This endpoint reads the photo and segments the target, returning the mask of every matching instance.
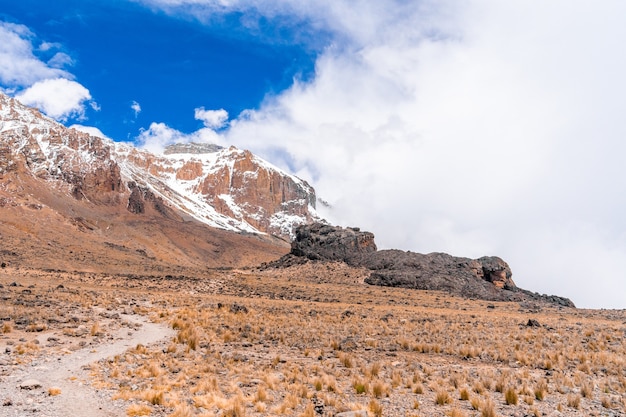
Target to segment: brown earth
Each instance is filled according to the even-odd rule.
[[[263,235],[234,233],[212,228],[193,220],[184,218],[163,205],[155,198],[141,197],[142,215],[138,215],[121,206],[94,203],[89,201],[69,198],[61,191],[50,188],[46,184],[26,176],[14,176],[9,182],[6,174],[4,178],[4,187],[0,189],[0,210],[2,217],[0,224],[0,261],[8,265],[31,268],[44,268],[68,271],[86,271],[136,274],[150,271],[176,274],[186,268],[238,267],[256,264],[276,258],[288,252],[288,243],[279,238]]]
[[[365,285],[366,269],[335,262],[310,262],[276,270],[246,269],[187,271],[183,277],[147,271],[142,275],[56,272],[7,267],[0,269],[0,317],[6,325],[0,340],[0,378],[3,384],[20,382],[10,375],[24,375],[24,367],[43,363],[45,358],[63,357],[86,346],[104,350],[108,335],[125,326],[123,314],[140,314],[172,327],[177,335],[155,346],[140,345],[89,366],[89,377],[84,381],[97,390],[98,404],[108,400],[117,414],[165,416],[332,416],[349,410],[361,410],[370,416],[626,416],[626,370],[626,311],[572,309],[540,303],[496,302],[464,299],[437,292]],[[43,411],[46,407],[48,386],[29,394]],[[2,399],[10,413],[27,406],[18,397]]]

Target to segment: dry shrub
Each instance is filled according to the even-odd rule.
[[[580,395],[569,395],[567,401],[568,406],[575,409],[579,409],[580,407],[581,399]]]
[[[544,400],[548,388],[545,380],[540,380],[535,387],[534,391],[535,397],[537,400],[542,401]]]
[[[581,389],[581,395],[586,398],[591,399],[593,399],[593,384],[590,383],[586,381],[582,384]]]
[[[142,398],[153,405],[163,405],[164,401],[164,395],[163,391],[153,390],[148,390],[143,393]]]
[[[449,416],[450,417],[467,417],[467,414],[460,410],[456,408],[454,408],[450,411]]]
[[[267,392],[263,386],[261,384],[257,389],[257,391],[255,395],[255,402],[266,402],[268,398]]]
[[[13,327],[10,322],[7,322],[5,321],[2,326],[1,331],[3,334],[10,333],[13,329]]]
[[[346,368],[352,368],[353,366],[353,361],[352,357],[348,354],[342,352],[342,353],[339,354],[339,359],[341,364]]]
[[[449,404],[453,401],[451,397],[447,391],[441,390],[436,393],[435,402],[438,405],[442,405]]]
[[[367,382],[359,379],[355,379],[353,382],[353,385],[352,385],[355,390],[356,394],[365,394],[367,393],[369,388]]]
[[[52,387],[48,389],[48,395],[51,396],[56,396],[61,394],[61,389],[57,387]]]
[[[317,378],[313,381],[313,385],[316,391],[321,391],[323,388],[323,383],[322,379],[318,378]]]
[[[470,396],[469,389],[468,391],[467,387],[465,387],[460,390],[460,400],[466,401],[469,400]]]
[[[481,406],[481,401],[479,397],[473,397],[470,401],[470,403],[473,409],[475,410],[479,410]]]
[[[494,405],[493,401],[489,398],[482,403],[480,411],[481,411],[481,417],[496,417],[495,405]]]
[[[508,387],[510,388],[507,388],[504,394],[505,398],[505,401],[507,405],[517,405],[518,403],[518,395],[516,391],[512,387]]]
[[[372,399],[369,403],[368,407],[372,414],[377,417],[381,417],[383,414],[383,408],[381,404],[379,403],[374,399]]]
[[[150,415],[152,410],[150,406],[143,404],[132,404],[127,408],[126,413],[127,415],[131,417],[136,416],[145,416]]]
[[[304,412],[299,415],[299,417],[316,417],[315,409],[313,404],[311,403],[309,403],[305,408]]]
[[[381,369],[381,364],[378,362],[373,362],[369,370],[369,375],[372,377],[378,377],[379,374]]]
[[[381,381],[380,380],[376,380],[372,385],[372,393],[376,398],[380,398],[389,394],[389,390],[388,386]]]
[[[244,402],[243,398],[238,396],[232,400],[231,406],[224,412],[223,417],[243,417],[246,415],[245,410]]]

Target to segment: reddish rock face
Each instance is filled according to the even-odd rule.
[[[197,161],[187,161],[176,173],[176,180],[183,180],[188,181],[193,180],[202,176],[203,172],[203,166],[201,162]]]
[[[311,220],[312,216],[308,207],[315,207],[316,198],[314,189],[304,181],[298,181],[265,164],[248,151],[241,151],[231,147],[227,153],[228,164],[223,165],[215,171],[208,174],[198,186],[198,190],[213,206],[219,213],[235,218],[240,217],[256,228],[274,234],[281,235],[285,234],[272,224],[272,216],[278,213],[284,212]]]

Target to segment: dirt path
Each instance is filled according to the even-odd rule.
[[[90,346],[62,356],[55,355],[38,360],[2,379],[0,386],[0,416],[19,416],[62,417],[71,416],[94,417],[106,417],[124,415],[124,410],[120,410],[104,393],[92,387],[89,383],[89,370],[87,365],[102,359],[115,356],[140,343],[146,345],[158,342],[174,335],[174,331],[165,325],[149,322],[146,317],[135,315],[121,315],[122,319],[134,324],[141,324],[133,329],[124,326],[114,334],[113,341],[96,347]],[[48,390],[53,387],[61,390],[60,395],[50,396]],[[40,386],[28,389],[22,385],[30,380]]]

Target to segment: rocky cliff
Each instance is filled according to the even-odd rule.
[[[170,146],[161,156],[128,145],[97,137],[64,127],[39,113],[0,93],[0,179],[4,179],[5,189],[19,177],[29,176],[75,199],[95,204],[121,207],[138,216],[148,213],[157,213],[169,218],[192,218],[210,226],[238,232],[267,233],[291,239],[295,226],[319,219],[315,211],[316,198],[314,189],[304,181],[289,175],[249,152],[231,147],[226,149],[210,144],[182,144]]]
[[[517,287],[512,278],[512,272],[508,264],[499,257],[487,256],[475,259],[454,256],[443,253],[422,254],[397,250],[376,250],[373,233],[361,231],[357,228],[344,228],[321,224],[299,225],[289,254],[273,264],[275,266],[287,266],[298,263],[297,259],[306,259],[318,261],[341,261],[355,267],[362,267],[369,270],[369,275],[365,280],[367,284],[426,290],[445,291],[459,296],[497,301],[540,301],[567,307],[575,307],[569,299],[556,296],[539,295]]]

